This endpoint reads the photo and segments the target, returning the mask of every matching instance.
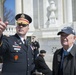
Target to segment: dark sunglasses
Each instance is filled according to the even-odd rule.
[[[19,26],[25,27],[29,25],[27,24],[16,24]]]

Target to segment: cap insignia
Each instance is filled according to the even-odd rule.
[[[21,18],[25,18],[25,15],[23,14],[22,13]]]

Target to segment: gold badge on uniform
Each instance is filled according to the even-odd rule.
[[[25,18],[25,15],[23,14],[22,13],[21,18]]]
[[[14,58],[16,60],[18,60],[19,56],[17,55],[15,55]]]

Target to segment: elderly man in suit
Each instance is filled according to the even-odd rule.
[[[71,27],[63,27],[65,28],[61,29],[62,30],[58,32],[58,35],[60,35],[60,39],[62,47],[63,48],[61,48],[55,51],[57,52],[54,53],[53,64],[53,75],[76,75],[76,48],[75,41],[76,37],[75,34],[75,30]]]

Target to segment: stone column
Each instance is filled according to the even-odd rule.
[[[64,5],[65,11],[65,22],[68,22],[66,23],[71,22],[73,21],[72,18],[72,0],[65,0],[65,2],[63,2],[67,5]]]
[[[3,21],[3,8],[4,0],[0,0],[0,17]]]
[[[2,18],[1,13],[2,5],[1,4],[1,0],[0,1],[0,18]]]
[[[29,27],[29,31],[34,31],[35,30],[34,27],[33,20],[34,22],[33,17],[33,0],[23,0],[23,11],[24,13],[29,15],[30,17],[31,15],[32,21],[32,22]]]
[[[58,22],[58,26],[61,26],[63,24],[64,20],[64,13],[63,15],[64,9],[64,1],[62,0],[58,0],[58,4],[57,11],[58,15],[57,16]]]
[[[21,4],[22,0],[15,0],[15,14],[21,13],[22,12],[22,8],[21,10],[22,7]]]

